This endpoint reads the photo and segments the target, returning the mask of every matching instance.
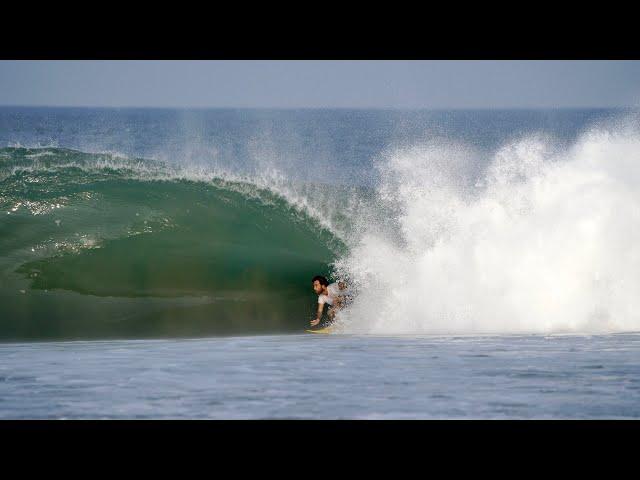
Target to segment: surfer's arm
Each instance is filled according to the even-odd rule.
[[[324,303],[318,303],[317,313],[317,317],[310,322],[311,326],[315,326],[319,324],[321,320],[324,307]]]

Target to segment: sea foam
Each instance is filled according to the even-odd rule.
[[[376,199],[387,206],[385,215],[367,214],[367,221],[360,224],[358,236],[353,236],[350,252],[336,263],[336,274],[350,278],[359,292],[352,305],[342,312],[340,322],[344,331],[356,333],[393,334],[439,334],[597,332],[640,331],[640,134],[626,123],[591,128],[569,146],[557,145],[552,138],[535,133],[504,145],[482,164],[471,147],[448,142],[435,142],[390,150],[378,161],[380,180]]]

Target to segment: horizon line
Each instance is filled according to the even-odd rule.
[[[640,105],[587,106],[486,106],[482,107],[474,106],[463,107],[459,106],[449,107],[434,107],[422,106],[418,107],[386,106],[303,106],[295,107],[273,106],[195,106],[191,105],[185,106],[170,105],[166,106],[132,105],[80,105],[14,104],[0,104],[0,108],[47,108],[114,109],[135,109],[198,110],[364,110],[421,111],[466,110],[547,110],[551,109],[564,110],[585,110],[608,109],[639,109]]]

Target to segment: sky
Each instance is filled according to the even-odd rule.
[[[504,108],[622,107],[640,105],[640,61],[293,61],[0,61],[0,105],[209,108],[213,107],[250,108],[423,108],[429,109]]]

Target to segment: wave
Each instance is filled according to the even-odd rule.
[[[285,331],[295,329],[310,316],[314,300],[309,279],[319,273],[328,274],[335,258],[346,250],[344,242],[328,225],[340,221],[341,215],[319,215],[294,196],[292,191],[337,190],[323,185],[290,185],[283,193],[212,171],[176,169],[157,162],[55,148],[7,148],[0,150],[0,208],[4,215],[0,224],[1,294],[7,299],[1,308],[0,339],[20,338],[193,335],[235,332]]]
[[[357,295],[338,317],[338,331],[365,334],[602,333],[640,330],[640,186],[640,134],[635,119],[591,127],[570,144],[541,133],[523,135],[490,152],[447,139],[391,146],[373,161],[379,183],[373,188],[296,181],[266,162],[247,175],[203,166],[182,166],[106,153],[89,153],[54,147],[0,149],[0,339],[144,337],[298,332],[307,326],[316,302],[308,280],[318,272],[349,281]]]

